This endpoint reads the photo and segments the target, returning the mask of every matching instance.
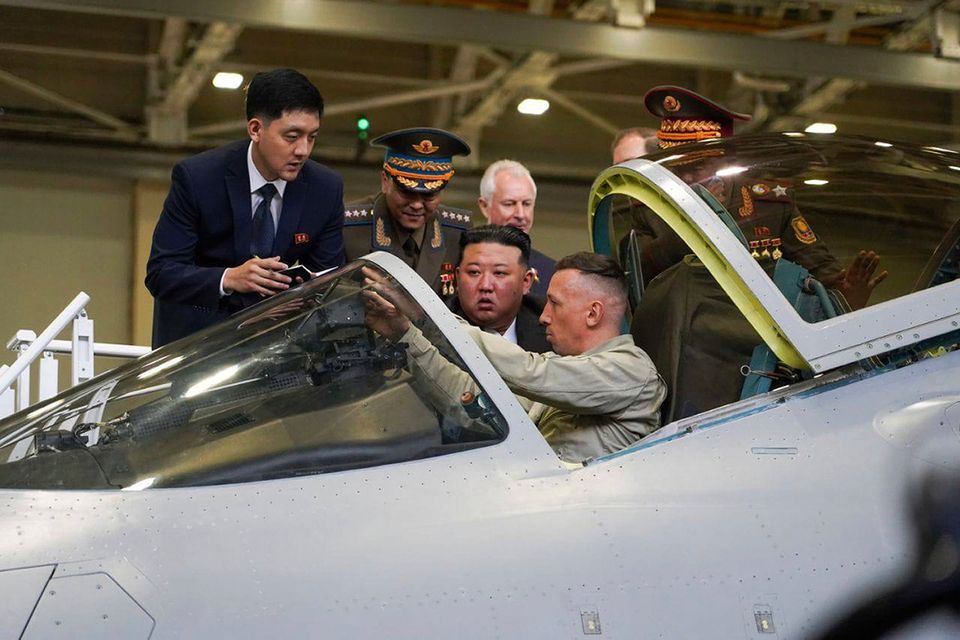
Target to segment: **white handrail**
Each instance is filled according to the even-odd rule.
[[[148,354],[152,351],[151,347],[113,343],[94,342],[94,355],[106,357],[135,358]],[[43,351],[54,353],[65,354],[72,353],[72,342],[68,340],[52,340]],[[14,349],[22,343],[28,342],[32,344],[33,340],[26,340],[16,337],[8,344],[8,348]]]
[[[47,327],[28,348],[10,367],[0,375],[0,394],[8,389],[23,371],[27,369],[42,353],[58,334],[63,331],[84,308],[90,300],[90,296],[84,292],[80,292]]]

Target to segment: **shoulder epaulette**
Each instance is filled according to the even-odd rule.
[[[349,226],[371,224],[374,219],[374,211],[372,203],[368,205],[352,206],[345,207],[344,214],[344,226]]]
[[[459,228],[460,229],[469,229],[472,225],[472,213],[470,210],[448,207],[441,206],[437,208],[436,215],[443,226]]]

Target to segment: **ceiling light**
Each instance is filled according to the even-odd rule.
[[[926,146],[922,149],[932,152],[936,153],[940,153],[957,154],[957,151],[940,147],[934,146]]]
[[[960,166],[951,165],[950,164],[949,169],[957,171],[960,171]]]
[[[225,72],[218,72],[214,77],[212,81],[213,86],[223,89],[229,89],[234,90],[238,88],[242,85],[244,77],[239,73]]]
[[[836,133],[837,127],[834,123],[816,122],[806,127],[805,132],[819,134],[831,134]]]
[[[812,186],[822,186],[828,184],[829,182],[828,180],[820,179],[809,179],[804,181],[804,184]]]
[[[544,99],[530,98],[526,98],[518,104],[517,109],[520,113],[530,115],[541,115],[549,109],[550,105],[549,101]]]
[[[876,141],[874,144],[879,147],[888,148],[894,146],[890,143],[880,141]]]
[[[784,137],[785,136],[792,137],[805,137],[805,134],[801,132],[783,132]]]

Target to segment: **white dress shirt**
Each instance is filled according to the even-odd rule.
[[[278,229],[283,196],[287,182],[279,178],[273,181],[266,180],[259,171],[253,161],[252,154],[252,140],[248,146],[247,157],[247,164],[250,187],[251,209],[251,218],[264,198],[257,192],[261,187],[269,182],[275,186],[277,191],[270,204],[270,209],[274,224],[274,230]],[[233,293],[224,289],[223,283],[226,271],[225,269],[220,282],[220,297]],[[262,258],[274,257],[272,256],[258,256]]]
[[[518,344],[518,339],[516,327],[516,317],[511,324],[503,334],[501,334],[503,338],[510,342],[514,344]]]

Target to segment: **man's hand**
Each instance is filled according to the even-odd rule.
[[[363,270],[366,288],[362,293],[366,309],[365,321],[368,327],[390,340],[396,341],[410,328],[410,320],[400,311],[394,301],[399,302],[403,297],[403,293],[398,291],[392,284],[370,268],[364,266]]]
[[[242,293],[255,292],[265,296],[270,296],[288,289],[291,278],[277,272],[287,268],[287,265],[280,261],[279,257],[267,258],[259,258],[255,257],[236,267],[226,269],[223,280],[224,290]]]
[[[853,259],[848,267],[832,278],[824,282],[825,286],[837,289],[844,295],[852,310],[857,310],[865,307],[874,288],[888,276],[889,271],[885,270],[874,276],[881,257],[873,251],[861,250]]]

